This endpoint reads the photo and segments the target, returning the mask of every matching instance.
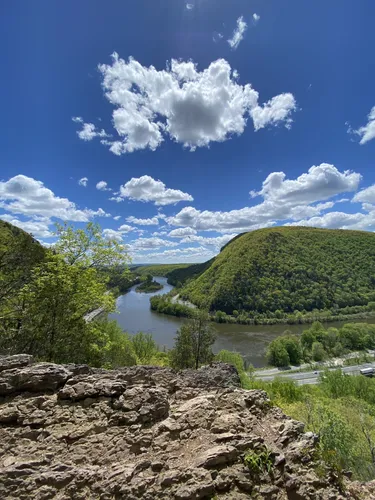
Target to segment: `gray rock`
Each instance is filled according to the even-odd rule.
[[[64,387],[59,391],[58,396],[60,399],[83,400],[87,398],[108,397],[115,397],[120,395],[125,391],[126,387],[125,382],[118,380],[114,377],[109,375],[107,377],[95,374],[96,375],[80,375],[68,380]]]
[[[280,409],[271,406],[264,391],[247,391],[240,389],[237,371],[228,365],[222,364],[177,373],[169,368],[140,366],[111,370],[91,368],[84,365],[70,365],[60,366],[49,363],[17,365],[30,359],[22,357],[6,361],[7,368],[0,371],[0,491],[0,497],[8,500],[45,499],[53,498],[83,500],[87,498],[141,500],[220,498],[228,500],[240,500],[248,498],[288,499],[343,500],[342,495],[333,481],[328,466],[322,477],[317,478],[315,471],[316,436],[310,433],[303,434],[303,425],[285,416]],[[252,474],[245,465],[244,456],[250,449],[254,452],[265,446],[271,450],[274,463],[272,474]],[[368,487],[361,485],[362,498],[371,498]]]
[[[208,468],[213,467],[224,464],[233,463],[237,459],[238,455],[238,451],[234,447],[230,446],[218,446],[211,448],[206,451],[198,457],[195,463],[196,467],[203,467]]]
[[[23,392],[31,392],[38,393],[54,391],[63,385],[71,374],[67,369],[60,365],[49,363],[33,365],[20,368],[16,368],[5,370],[0,373],[0,397],[14,393]]]
[[[16,368],[18,368],[30,365],[33,363],[33,356],[25,354],[18,354],[20,355],[6,356],[0,356],[0,372],[11,369]]]

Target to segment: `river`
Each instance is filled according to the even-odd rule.
[[[122,328],[131,335],[140,331],[151,334],[160,347],[165,346],[169,348],[173,347],[176,332],[184,320],[175,317],[157,313],[151,310],[149,300],[151,296],[168,293],[174,287],[166,283],[168,279],[161,277],[155,277],[155,280],[164,285],[163,289],[152,294],[140,293],[135,292],[136,286],[132,287],[128,293],[119,297],[117,301],[117,312],[108,316],[112,319],[116,319]],[[293,333],[299,334],[311,325],[254,325],[222,324],[212,323],[217,332],[217,338],[213,348],[214,353],[224,349],[239,352],[248,363],[252,363],[254,367],[258,368],[266,366],[265,351],[267,344],[280,335],[287,329]],[[331,322],[325,326],[341,327],[346,322]],[[368,320],[361,320],[374,324],[375,318]]]

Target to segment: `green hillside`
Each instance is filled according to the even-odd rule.
[[[367,306],[369,302],[375,301],[375,234],[361,231],[334,230],[298,227],[280,227],[268,229],[263,229],[241,235],[227,244],[204,272],[181,288],[180,297],[200,306],[207,306],[213,311],[222,311],[228,314],[237,314],[242,312],[260,314],[269,313],[292,313],[296,311],[307,312],[318,309],[332,310],[335,314],[348,306]]]
[[[0,220],[0,304],[6,301],[24,285],[28,280],[32,267],[43,260],[45,255],[45,249],[31,235],[20,229],[4,221]]]
[[[191,266],[188,264],[153,264],[149,265],[135,265],[130,267],[131,271],[136,274],[142,276],[149,274],[155,276],[168,277],[169,274],[177,270],[189,267]]]

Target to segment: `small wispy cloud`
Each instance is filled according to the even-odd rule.
[[[85,187],[86,187],[88,182],[88,178],[86,177],[82,177],[84,178],[81,178],[78,182],[79,185]]]
[[[237,20],[237,26],[233,33],[232,38],[227,40],[231,48],[235,50],[243,39],[244,38],[244,34],[248,26],[243,17],[244,16],[240,16]]]
[[[259,15],[255,13],[254,13],[252,17],[253,19],[254,24],[257,24],[260,19],[260,15]]]
[[[190,10],[194,9],[194,4],[190,3],[186,3],[186,9],[188,10]]]
[[[223,34],[219,32],[214,32],[213,35],[213,40],[216,44],[217,43],[222,39],[223,39]]]

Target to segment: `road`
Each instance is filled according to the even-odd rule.
[[[264,381],[271,381],[277,377],[285,379],[290,379],[294,381],[299,385],[313,384],[317,384],[318,382],[319,375],[325,371],[320,370],[305,372],[289,373],[285,371],[277,371],[277,373],[268,374],[270,370],[266,372],[262,371],[257,371],[254,375],[255,377]],[[344,367],[341,368],[344,373],[351,375],[359,375],[361,369],[371,367],[375,368],[375,362],[370,363],[366,363],[359,365]],[[327,368],[330,370],[334,370],[338,368]]]

